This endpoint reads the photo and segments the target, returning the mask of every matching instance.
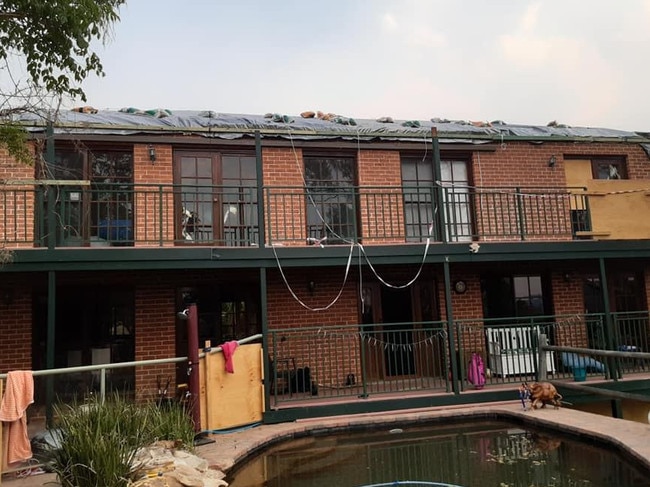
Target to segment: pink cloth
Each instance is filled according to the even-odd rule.
[[[225,368],[228,373],[234,373],[233,356],[234,352],[238,345],[237,341],[233,341],[226,342],[221,345],[225,360]]]
[[[26,410],[34,401],[33,397],[34,387],[32,371],[10,371],[7,375],[6,387],[0,407],[0,421],[6,423],[7,437],[7,446],[6,457],[9,464],[30,459],[32,455],[31,445],[27,434]]]

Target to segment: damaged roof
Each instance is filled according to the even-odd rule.
[[[61,111],[56,115],[55,134],[123,135],[164,133],[171,134],[188,134],[214,138],[235,139],[252,135],[258,131],[265,137],[289,137],[302,140],[335,138],[353,140],[420,140],[431,137],[433,127],[442,142],[464,142],[479,143],[517,139],[530,140],[575,140],[579,139],[639,142],[649,142],[648,134],[614,129],[585,127],[573,127],[552,122],[544,126],[516,124],[508,124],[502,121],[486,122],[473,122],[435,118],[428,120],[401,120],[384,117],[377,119],[356,119],[328,113],[308,112],[295,116],[272,113],[261,115],[218,113],[213,111],[202,111],[153,109],[145,111],[132,108],[117,110],[96,110],[90,107],[82,107],[68,111]],[[30,132],[44,132],[48,117],[44,114],[23,113],[13,121],[24,124]]]

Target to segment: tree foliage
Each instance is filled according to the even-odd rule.
[[[101,77],[104,73],[99,57],[93,50],[91,44],[93,40],[105,41],[113,24],[119,20],[119,8],[126,0],[0,0],[0,59],[5,60],[14,55],[23,56],[28,73],[34,85],[42,87],[47,91],[56,95],[78,97],[85,101],[85,95],[80,85],[91,72]]]

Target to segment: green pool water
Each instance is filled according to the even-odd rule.
[[[584,437],[578,438],[498,421],[485,422],[434,424],[424,427],[407,426],[324,436],[310,436],[282,443],[265,450],[232,472],[228,479],[232,487],[353,487],[382,484],[413,486],[413,482],[435,482],[467,487],[560,487],[612,487],[635,487],[650,486],[650,472],[635,464],[629,463],[619,452]]]

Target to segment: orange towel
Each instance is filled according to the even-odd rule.
[[[32,371],[11,371],[7,373],[6,389],[0,407],[0,421],[6,423],[7,441],[6,459],[9,464],[27,460],[33,457],[27,431],[26,412],[28,406],[34,402],[33,396],[34,388]]]

